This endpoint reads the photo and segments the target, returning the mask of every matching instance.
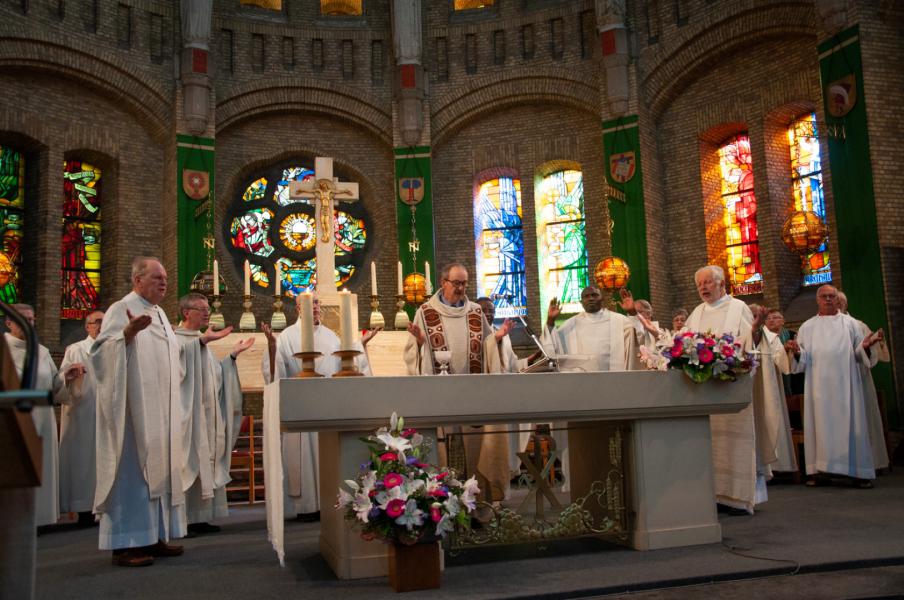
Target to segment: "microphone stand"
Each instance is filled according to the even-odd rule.
[[[558,365],[556,360],[548,355],[540,341],[521,314],[515,314],[518,319],[534,344],[540,352],[543,359],[536,361],[533,365],[529,365],[520,372],[537,372],[539,365],[545,363],[545,368],[540,370],[547,371],[558,372]],[[514,307],[511,301],[511,296],[507,295],[502,295],[502,299],[508,301],[510,306]]]

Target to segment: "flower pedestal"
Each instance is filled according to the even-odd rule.
[[[412,545],[394,543],[389,546],[388,559],[388,575],[390,586],[397,592],[405,592],[432,589],[439,589],[441,581],[440,560],[440,545],[436,540]]]

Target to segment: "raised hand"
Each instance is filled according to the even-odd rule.
[[[268,346],[275,349],[276,340],[272,330],[270,326],[267,322],[261,321],[261,328],[267,340]]]
[[[205,333],[200,336],[200,340],[203,346],[211,342],[224,338],[232,332],[234,326],[228,326],[220,330],[213,330],[213,328],[208,328]]]
[[[426,339],[425,335],[419,326],[412,322],[408,325],[407,329],[410,334],[415,337],[418,347],[422,346]]]
[[[561,314],[561,305],[557,298],[553,298],[550,302],[547,314],[547,327],[553,327],[555,323],[555,319]]]
[[[82,376],[86,371],[85,366],[81,363],[72,363],[66,370],[64,374],[65,381],[70,382]]]
[[[501,341],[504,337],[510,333],[514,326],[514,322],[509,319],[505,319],[500,327],[496,331],[494,334],[497,342]]]
[[[661,335],[661,331],[648,319],[642,314],[638,312],[636,316],[643,326],[645,330],[658,339]]]
[[[237,342],[234,345],[230,354],[233,359],[237,358],[237,356],[254,345],[255,340],[252,336],[248,338],[244,339]]]
[[[785,349],[794,353],[795,355],[800,354],[801,349],[797,341],[792,339],[787,341],[784,345]]]
[[[366,346],[371,339],[378,333],[383,330],[383,327],[376,327],[366,331],[362,336],[361,343],[362,341],[362,346]]]
[[[619,291],[619,305],[626,314],[634,315],[636,311],[632,292],[626,288],[621,288]]]
[[[148,327],[152,321],[150,315],[144,314],[137,317],[133,316],[131,312],[127,308],[127,317],[129,321],[123,329],[123,334],[126,345],[130,344],[137,334]]]
[[[768,309],[764,306],[759,306],[754,312],[754,321],[752,326],[754,330],[758,330],[762,328],[766,321],[768,314]]]

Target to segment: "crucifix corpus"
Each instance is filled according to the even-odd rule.
[[[316,288],[318,295],[325,304],[338,304],[337,290],[335,283],[335,239],[333,218],[336,200],[352,202],[359,200],[358,183],[348,182],[340,182],[333,175],[333,159],[329,157],[315,157],[315,176],[313,180],[303,181],[290,181],[289,186],[290,198],[294,200],[314,200],[317,242],[316,240],[316,263],[317,267]]]

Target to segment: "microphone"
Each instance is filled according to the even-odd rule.
[[[501,299],[508,300],[512,300],[514,296],[511,294],[492,294],[490,298],[494,300]]]

